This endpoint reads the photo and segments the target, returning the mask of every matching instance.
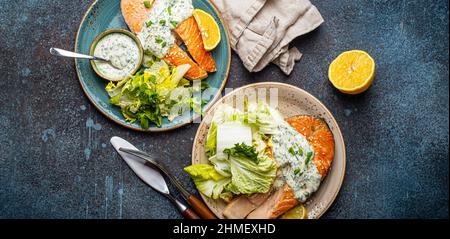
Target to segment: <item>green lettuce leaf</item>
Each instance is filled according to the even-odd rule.
[[[270,158],[262,154],[257,161],[250,160],[249,158],[243,157],[236,157],[230,156],[231,170],[232,177],[231,178],[231,183],[227,185],[226,190],[231,192],[236,195],[243,194],[263,193],[267,193],[270,189],[273,182],[276,176],[276,172],[277,168],[276,163]]]
[[[116,84],[111,82],[106,86],[106,90],[110,96],[110,103],[121,108],[122,114],[127,122],[134,122],[139,119],[142,128],[146,129],[150,126],[150,122],[161,128],[162,123],[162,117],[159,105],[160,104],[160,100],[154,86],[151,81],[149,75],[148,77],[142,69],[129,79]]]
[[[218,158],[217,155],[215,155],[210,158],[209,159],[209,160],[212,164],[217,172],[222,175],[226,177],[231,177],[231,167],[230,160],[227,158]]]
[[[232,182],[228,185],[226,189],[234,194],[241,194],[264,193],[268,192],[276,176],[277,167],[275,161],[264,154],[258,154],[255,147],[243,144],[235,144],[235,147],[223,150],[228,156],[232,178]]]
[[[264,134],[260,132],[254,127],[252,127],[252,144],[255,148],[255,149],[258,154],[258,155],[263,154],[264,154],[267,146],[266,142],[267,138],[268,137]]]
[[[189,112],[191,108],[190,103],[192,98],[190,97],[192,96],[191,89],[183,87],[176,87],[171,91],[169,96],[166,98],[164,107],[163,115],[169,117],[167,118],[171,121],[175,119],[175,118],[184,114],[187,112]]]
[[[213,116],[205,145],[206,153],[211,164],[206,164],[202,170],[202,175],[219,175],[223,178],[220,180],[212,180],[211,176],[199,177],[200,173],[193,173],[192,170],[187,170],[193,178],[198,189],[205,195],[217,199],[217,197],[227,200],[231,200],[234,195],[261,193],[267,193],[270,189],[276,177],[277,166],[275,161],[267,156],[265,152],[267,139],[268,135],[277,133],[278,125],[284,122],[283,117],[277,112],[264,103],[245,105],[244,113],[228,105],[224,104],[218,107]],[[232,148],[226,149],[222,149],[224,145],[218,145],[224,152],[218,152],[218,147],[217,131],[232,125],[248,127],[251,128],[251,145],[246,145],[242,143],[236,144]],[[223,137],[238,137],[234,130],[232,135],[226,135]],[[248,143],[248,136],[241,135],[244,140]],[[223,139],[218,142],[227,142],[229,141]]]
[[[172,74],[171,73],[169,66],[165,61],[159,60],[158,61],[154,61],[150,67],[151,68],[146,69],[145,71],[155,76],[156,78],[156,83],[160,84],[161,83]]]
[[[221,198],[221,195],[226,185],[230,183],[231,179],[229,177],[225,177],[218,173],[216,171],[212,165],[208,164],[195,164],[197,165],[192,165],[185,168],[184,169],[192,178],[198,190],[204,195],[210,198],[217,199]],[[223,195],[222,198],[229,198],[229,195]]]
[[[180,65],[173,70],[173,73],[162,81],[157,83],[156,89],[159,95],[164,98],[169,96],[168,95],[178,86],[179,82],[183,79],[183,77],[191,67],[190,65]]]
[[[217,123],[213,121],[209,130],[205,147],[207,156],[210,158],[216,155],[217,139]]]
[[[259,103],[248,104],[248,111],[246,112],[245,119],[249,124],[257,128],[260,133],[264,134],[268,134],[270,135],[275,134],[278,132],[277,128],[280,123],[284,122],[283,117],[276,111],[269,107],[266,103],[261,102]]]
[[[214,156],[217,152],[217,125],[232,122],[238,122],[243,125],[250,125],[252,128],[254,144],[257,144],[258,151],[261,151],[266,146],[260,138],[265,134],[269,135],[277,133],[277,126],[284,121],[282,116],[277,111],[273,110],[265,103],[253,103],[248,105],[245,113],[242,112],[226,104],[219,106],[214,114],[207,137],[206,146],[206,152],[208,157]]]

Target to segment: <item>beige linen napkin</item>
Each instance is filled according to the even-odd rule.
[[[295,62],[299,60],[302,55],[297,48],[294,47],[289,49],[289,43],[297,37],[307,33],[313,30],[323,23],[323,19],[316,7],[312,5],[310,1],[306,0],[211,0],[222,14],[229,25],[231,45],[240,57],[243,62],[245,67],[251,72],[256,72],[260,71],[271,62],[279,66],[286,75],[292,72]]]

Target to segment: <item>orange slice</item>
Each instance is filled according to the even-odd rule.
[[[194,11],[193,9],[193,15],[200,29],[203,42],[205,50],[210,51],[216,48],[219,43],[220,43],[221,39],[221,35],[219,25],[211,15],[204,11],[199,9],[195,9]]]

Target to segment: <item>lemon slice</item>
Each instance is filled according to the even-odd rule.
[[[280,219],[308,219],[307,209],[301,204],[291,209],[281,216]]]
[[[334,86],[340,91],[347,94],[358,94],[363,92],[367,90],[371,85],[374,79],[375,67],[375,62],[371,56],[367,52],[359,50],[353,50],[344,52],[337,57],[330,65],[328,75],[329,75],[329,79]]]
[[[221,40],[221,35],[219,25],[211,15],[204,11],[199,9],[195,9],[194,11],[193,9],[193,15],[198,25],[201,32],[202,40],[203,40],[204,48],[208,51],[215,49],[220,42]]]

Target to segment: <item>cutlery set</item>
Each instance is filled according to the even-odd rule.
[[[188,192],[181,184],[167,169],[163,163],[151,157],[151,155],[141,151],[130,143],[123,139],[115,136],[111,138],[110,142],[117,152],[127,164],[136,174],[140,179],[156,191],[160,193],[172,202],[184,217],[188,219],[216,219],[216,217],[201,200],[194,195]],[[173,184],[188,204],[192,209],[187,206],[174,197],[169,190],[166,182],[165,177]]]

